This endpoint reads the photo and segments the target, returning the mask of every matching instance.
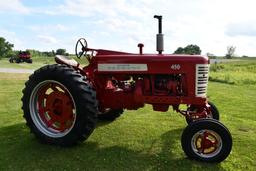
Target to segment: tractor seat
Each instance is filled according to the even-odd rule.
[[[63,55],[56,55],[55,57],[55,61],[60,64],[66,64],[70,66],[77,67],[79,66],[79,63],[76,61],[75,60]]]

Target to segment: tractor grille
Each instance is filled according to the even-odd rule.
[[[197,64],[196,67],[196,84],[195,93],[197,97],[206,97],[207,89],[208,77],[209,69],[209,65],[207,64]]]

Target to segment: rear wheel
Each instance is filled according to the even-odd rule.
[[[205,162],[220,162],[226,159],[226,158],[229,154],[231,152],[232,146],[232,138],[230,133],[226,127],[222,124],[216,120],[208,119],[202,119],[197,121],[196,121],[187,126],[183,132],[181,140],[182,147],[187,156],[192,159]]]
[[[15,63],[19,63],[22,62],[20,58],[16,58],[15,61]]]
[[[79,141],[86,140],[94,130],[97,118],[97,107],[96,94],[84,77],[73,69],[64,65],[48,65],[38,70],[32,75],[29,78],[23,91],[23,99],[22,97],[24,116],[28,126],[38,139],[46,143],[65,146],[72,145]]]
[[[13,57],[12,56],[9,60],[10,63],[13,63],[14,61]]]
[[[107,110],[106,111],[106,112],[98,114],[98,120],[103,121],[113,121],[117,118],[120,117],[123,112],[123,109],[109,109]]]

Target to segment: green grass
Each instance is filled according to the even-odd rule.
[[[36,69],[42,66],[47,64],[51,64],[54,63],[54,58],[50,57],[36,57],[32,58],[33,62],[32,64],[24,63],[18,63],[20,64],[14,63],[10,63],[8,59],[6,58],[2,58],[0,61],[0,67],[3,68],[8,68],[25,69]]]
[[[212,64],[211,67],[211,71],[210,80],[213,81],[225,83],[241,85],[255,85],[256,83],[256,60],[243,60],[243,61],[228,63],[216,64]]]
[[[231,154],[224,162],[217,164],[208,164],[192,161],[187,159],[181,148],[180,141],[181,134],[186,125],[184,118],[170,110],[168,113],[161,113],[152,111],[152,107],[148,105],[141,109],[134,111],[125,111],[121,117],[112,123],[99,123],[96,129],[87,141],[71,148],[64,148],[42,144],[37,141],[33,134],[28,130],[22,117],[21,104],[20,99],[22,95],[21,91],[24,86],[24,82],[28,79],[28,75],[24,74],[6,74],[0,73],[0,170],[112,170],[200,170],[256,170],[256,159],[256,118],[255,114],[256,94],[256,88],[255,84],[239,83],[231,84],[227,84],[216,82],[210,82],[208,92],[211,101],[215,103],[221,114],[221,122],[225,124],[229,129],[233,137],[233,148]],[[233,68],[232,64],[225,64],[224,69]],[[240,72],[248,72],[249,68]]]

